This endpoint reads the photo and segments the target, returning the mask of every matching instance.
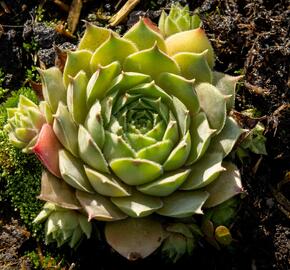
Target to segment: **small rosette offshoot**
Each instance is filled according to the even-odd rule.
[[[41,71],[44,101],[50,112],[50,117],[37,105],[21,100],[18,107],[10,113],[8,133],[14,138],[19,111],[30,120],[31,116],[21,110],[24,101],[43,117],[41,125],[37,126],[31,149],[40,159],[48,170],[43,173],[40,199],[47,201],[60,208],[49,214],[50,224],[64,216],[79,220],[80,213],[86,213],[88,222],[95,220],[107,222],[105,232],[107,242],[122,255],[129,259],[144,258],[153,252],[167,239],[163,248],[174,261],[186,250],[190,253],[194,245],[195,236],[188,226],[179,225],[163,226],[159,220],[191,218],[194,214],[201,215],[208,209],[219,205],[242,191],[238,169],[230,163],[224,161],[233,148],[238,138],[243,131],[229,114],[234,105],[235,89],[238,78],[213,71],[214,59],[213,49],[203,29],[194,27],[188,9],[174,6],[168,18],[178,27],[178,31],[169,33],[159,32],[146,20],[142,19],[121,37],[110,30],[87,23],[87,28],[76,51],[69,52],[63,73],[56,67]],[[48,240],[56,239],[62,244],[68,235],[59,232],[63,229],[56,221],[57,226],[47,229]],[[140,228],[152,237],[145,240]],[[175,240],[182,246],[179,250],[173,248]],[[79,231],[84,233],[83,223],[78,225]],[[21,149],[27,144],[17,144]]]
[[[80,213],[74,210],[67,209],[60,207],[53,203],[47,202],[44,206],[42,210],[35,219],[34,222],[39,223],[45,222],[45,239],[47,244],[54,242],[57,242],[57,246],[59,247],[66,243],[68,243],[71,248],[77,247],[84,235],[88,238],[90,238],[92,230],[92,223],[88,222],[87,217]]]

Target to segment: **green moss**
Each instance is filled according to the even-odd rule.
[[[41,226],[32,223],[32,222],[42,207],[43,203],[36,198],[40,191],[40,181],[42,166],[38,160],[34,155],[28,155],[21,152],[21,150],[17,149],[10,144],[6,132],[2,130],[7,118],[6,108],[14,107],[18,105],[19,95],[24,95],[37,103],[37,99],[36,95],[31,88],[25,87],[11,93],[11,95],[5,102],[0,105],[0,201],[8,201],[15,210],[19,212],[21,218],[25,224],[33,233],[37,234],[40,230]]]

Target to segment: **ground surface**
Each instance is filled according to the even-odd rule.
[[[266,127],[267,147],[268,156],[252,155],[243,164],[239,163],[246,195],[243,199],[235,222],[232,229],[235,240],[231,248],[218,251],[208,246],[196,250],[193,257],[184,259],[174,266],[166,265],[169,269],[185,269],[185,265],[201,269],[290,269],[290,203],[290,183],[280,184],[290,169],[290,121],[289,60],[290,52],[289,27],[290,9],[289,2],[285,0],[272,1],[268,0],[223,0],[189,1],[191,10],[198,8],[204,23],[204,27],[211,40],[217,56],[216,70],[232,74],[244,74],[244,79],[237,92],[236,111],[254,108],[263,116],[262,121]],[[77,39],[71,39],[42,23],[34,23],[37,15],[37,1],[14,0],[9,6],[10,14],[0,9],[0,66],[5,75],[3,86],[12,90],[24,84],[25,70],[33,64],[33,49],[23,49],[23,42],[31,43],[32,38],[37,44],[37,58],[35,64],[39,65],[40,61],[48,67],[53,65],[54,53],[53,44],[68,48],[77,43]],[[162,264],[159,256],[153,256],[141,262],[129,263],[114,253],[106,246],[99,245],[96,251],[94,239],[84,243],[76,253],[65,250],[67,261],[67,268],[76,269],[113,269],[117,266],[129,269],[143,269]],[[12,221],[10,207],[1,205],[7,210],[0,224],[0,269],[29,269],[30,263],[22,257],[34,242],[29,237],[29,233],[20,225],[21,221]],[[155,22],[160,13],[160,9],[168,6],[169,1],[158,0],[158,1],[141,1],[129,15],[129,20],[118,27],[122,32],[141,15],[147,15]],[[96,19],[95,10],[102,5],[107,16],[114,14],[114,1],[92,1],[85,4],[80,18],[91,20]],[[43,6],[43,16],[46,21],[65,19],[67,14],[49,0]],[[242,119],[242,123],[250,129],[251,124]],[[79,22],[78,33],[83,30],[83,23]]]

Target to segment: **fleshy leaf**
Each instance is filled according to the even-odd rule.
[[[162,73],[159,77],[158,82],[157,84],[166,92],[178,98],[187,108],[191,113],[192,115],[196,114],[199,110],[199,104],[197,96],[193,87],[193,82],[191,81],[186,80],[182,77],[174,74],[168,73]]]
[[[150,28],[144,23],[144,19],[140,19],[139,22],[138,22],[125,33],[124,38],[125,38],[131,41],[136,45],[139,50],[144,50],[152,47],[155,43],[156,42],[160,50],[166,52],[166,49],[165,42],[162,36],[155,31]]]
[[[83,124],[87,114],[86,97],[86,87],[88,83],[88,78],[85,72],[80,70],[74,78],[69,78],[71,79],[67,90],[67,103],[68,109],[71,114],[74,121],[78,124]]]
[[[64,105],[60,102],[56,113],[54,116],[53,130],[61,144],[75,156],[78,156],[78,137],[77,135],[78,131],[77,126],[73,120],[67,108],[68,107]]]
[[[67,183],[77,189],[91,193],[94,192],[87,178],[83,167],[81,161],[76,158],[68,152],[64,150],[60,150],[59,153],[59,166],[62,177]]]
[[[75,194],[74,189],[63,181],[57,178],[48,172],[47,171],[43,171],[42,175],[41,184],[41,192],[38,198],[42,200],[50,202],[58,205],[64,208],[70,209],[74,209],[76,210],[81,208],[75,196]]]
[[[119,62],[113,62],[106,66],[99,66],[99,67],[96,72],[92,75],[87,85],[87,105],[90,107],[95,103],[97,99],[101,99],[105,96],[106,92],[109,88],[109,87],[112,83],[113,79],[121,72],[121,68]]]
[[[244,191],[242,187],[240,174],[238,169],[234,164],[227,162],[226,162],[222,164],[225,167],[226,171],[222,172],[218,178],[212,183],[205,188],[205,189],[210,195],[204,206],[208,208],[213,207],[220,204],[238,194]]]
[[[118,37],[114,34],[111,33],[109,38],[99,47],[96,50],[93,55],[90,63],[91,69],[93,72],[98,69],[99,64],[100,65],[105,66],[115,61],[117,61],[122,65],[127,56],[128,56],[138,51],[137,50],[137,49],[133,42]]]
[[[175,148],[174,148],[169,156],[163,165],[164,170],[167,171],[174,170],[180,168],[186,161],[191,150],[191,140],[189,132],[187,132],[187,133]]]
[[[79,153],[82,160],[95,169],[100,171],[103,172],[109,172],[108,165],[104,157],[102,152],[89,133],[84,127],[80,125],[79,128],[78,136],[79,148]]]
[[[147,160],[142,159],[122,158],[118,158],[120,159],[115,159],[110,163],[110,167],[119,178],[124,182],[129,185],[139,185],[147,183],[156,179],[162,175],[163,171],[162,166],[157,163]]]
[[[107,161],[111,161],[111,160],[120,158],[129,157],[135,157],[135,153],[133,149],[124,141],[122,137],[109,132],[106,132],[106,138],[103,153]]]
[[[163,204],[160,198],[148,196],[143,194],[139,192],[134,192],[131,196],[127,197],[112,197],[111,200],[116,206],[129,216],[134,218],[138,218],[147,216],[151,214],[162,207],[164,205]]]
[[[188,176],[191,170],[189,169],[184,169],[182,170],[176,171],[164,175],[159,179],[151,183],[150,183],[143,185],[137,187],[138,190],[145,194],[155,196],[161,196],[159,197],[167,196],[171,194],[181,186]]]
[[[49,171],[53,174],[58,177],[62,177],[61,176],[59,168],[59,160],[58,153],[61,148],[62,150],[62,146],[59,142],[50,124],[44,124],[39,134],[37,141],[32,150],[38,157]]]
[[[204,112],[205,112],[211,128],[216,130],[216,134],[220,132],[224,126],[226,119],[226,98],[221,94],[217,88],[210,84],[206,83],[201,83],[196,86],[196,92],[199,99],[200,105],[200,106]]]
[[[204,154],[208,147],[211,139],[211,137],[215,130],[211,129],[209,126],[206,116],[204,112],[200,112],[194,117],[193,117],[190,129],[191,139],[192,144],[191,149],[187,163],[188,165],[192,164],[198,160]]]
[[[66,90],[63,83],[63,79],[61,71],[57,68],[55,67],[51,67],[51,68],[44,70],[37,69],[40,74],[42,82],[42,91],[45,101],[47,101],[50,107],[52,112],[55,113],[58,107],[58,103],[62,101],[65,105],[66,103]]]
[[[203,213],[201,209],[203,205],[207,199],[210,194],[204,191],[180,191],[172,194],[172,195],[163,198],[163,207],[156,212],[161,215],[170,217],[179,218],[189,217],[195,214],[201,214]]]
[[[180,69],[175,61],[158,49],[160,48],[156,45],[152,47],[152,48],[135,53],[127,57],[124,63],[124,70],[129,71],[138,72],[150,75],[154,80],[157,80],[160,73],[164,72],[168,72],[176,74],[180,74]]]
[[[91,169],[90,168],[85,166],[85,171],[90,183],[97,193],[98,193],[105,196],[115,197],[119,197],[130,196],[131,191],[130,187],[129,187],[125,185],[117,179],[112,176],[108,174],[103,174]]]
[[[199,28],[197,28],[192,30],[180,32],[173,35],[167,38],[165,42],[168,50],[168,54],[172,56],[178,53],[182,52],[201,53],[205,51],[206,50],[208,50],[206,57],[210,68],[213,68],[214,64],[214,54],[213,49],[203,29]]]
[[[159,142],[158,142],[155,144],[148,146],[147,147],[142,149],[138,152],[137,151],[136,157],[138,158],[150,160],[158,163],[161,164],[166,160],[172,149],[173,145],[171,141],[167,140]]]
[[[209,152],[213,152],[222,153],[224,157],[228,155],[230,153],[239,137],[243,131],[232,117],[227,117],[226,120],[225,125],[221,132],[216,136],[212,139],[211,143],[208,150]]]
[[[109,38],[111,31],[111,30],[101,27],[91,24],[93,23],[86,22],[86,30],[83,36],[80,41],[80,42],[78,46],[78,50],[89,50],[93,52],[103,43]]]
[[[228,75],[223,73],[217,72],[213,72],[213,85],[224,95],[229,97],[226,100],[227,109],[229,112],[232,108],[233,110],[235,99],[235,90],[237,82],[244,76],[236,76],[236,77]]]
[[[212,79],[212,73],[206,59],[207,51],[205,51],[201,53],[191,53],[187,52],[179,53],[175,54],[173,57],[178,64],[181,70],[181,74],[187,79],[195,79],[195,82],[198,83],[203,82],[207,82],[211,83]]]
[[[138,151],[141,149],[145,147],[149,147],[150,145],[154,145],[157,141],[153,138],[140,134],[139,134],[130,133],[126,134],[126,137],[130,143],[130,145],[136,150],[134,151]]]
[[[188,190],[197,189],[203,187],[207,185],[217,178],[221,172],[225,170],[223,166],[221,164],[223,157],[222,153],[213,153],[209,151],[204,155],[204,156],[190,167],[192,171],[187,180],[180,188],[182,190]]]
[[[105,133],[103,125],[103,121],[101,113],[101,106],[100,104],[97,100],[94,105],[91,108],[88,114],[85,122],[85,126],[94,140],[94,142],[98,145],[100,149],[102,149],[105,141]]]
[[[77,190],[76,192],[76,196],[84,210],[87,212],[89,221],[92,219],[94,219],[102,221],[114,221],[124,219],[128,216],[124,214],[124,213],[117,208],[109,199],[98,194],[91,194]]]
[[[125,219],[127,220],[117,222],[107,223],[105,229],[105,234],[107,242],[120,254],[127,259],[132,261],[144,258],[148,256],[156,250],[160,246],[162,242],[165,237],[165,233],[160,222],[147,218],[141,218],[137,219],[131,218]]]

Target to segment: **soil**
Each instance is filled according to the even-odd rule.
[[[183,269],[188,266],[200,269],[290,269],[290,202],[290,191],[289,176],[285,178],[286,173],[290,171],[290,93],[289,66],[290,46],[289,34],[290,18],[290,3],[286,0],[197,0],[188,2],[191,10],[198,8],[206,31],[213,45],[217,58],[215,69],[232,75],[243,74],[244,78],[238,88],[236,100],[236,110],[240,112],[246,109],[255,108],[266,128],[267,148],[268,156],[252,155],[242,163],[237,160],[241,171],[245,194],[235,222],[232,228],[234,242],[232,246],[218,251],[206,244],[196,250],[192,257],[183,258],[176,265],[166,264],[156,255],[142,261],[130,263],[112,251],[107,245],[96,244],[96,238],[85,242],[76,252],[64,250],[70,269],[113,269],[117,268],[136,269],[146,269],[159,266],[169,269]],[[34,63],[34,52],[37,56],[35,63],[48,67],[54,64],[54,45],[72,49],[78,38],[69,38],[45,23],[35,23],[38,1],[18,0],[11,1],[5,0],[9,7],[10,14],[0,9],[0,66],[6,75],[2,86],[12,90],[24,84],[25,70]],[[19,221],[10,218],[3,218],[0,227],[0,269],[29,269],[29,262],[22,257],[25,252],[25,247],[20,248],[29,236]],[[123,32],[136,21],[140,15],[146,15],[156,22],[162,8],[169,6],[170,1],[160,0],[156,1],[141,1],[129,15],[128,21],[115,28]],[[118,1],[104,1],[85,1],[81,19],[93,20],[96,9],[102,7],[106,16],[116,13],[115,5]],[[43,5],[45,21],[66,19],[67,14],[49,0]],[[33,39],[38,45],[37,51],[27,52],[23,47],[23,42],[30,43]],[[80,33],[85,29],[81,21],[76,32]],[[245,128],[250,128],[244,120]]]

